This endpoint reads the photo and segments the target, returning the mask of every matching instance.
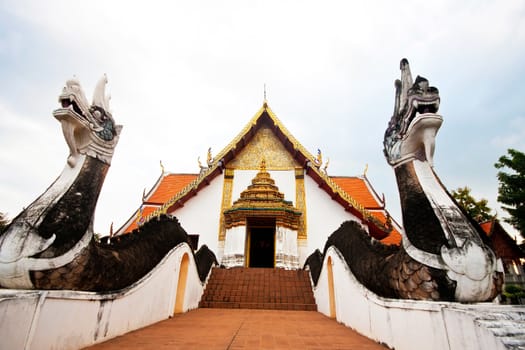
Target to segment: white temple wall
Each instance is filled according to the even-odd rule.
[[[205,244],[217,255],[218,251],[218,239],[223,185],[224,175],[219,175],[209,185],[201,189],[198,194],[185,203],[183,207],[176,209],[172,214],[178,218],[182,226],[188,234],[199,234],[199,248]]]
[[[488,313],[517,312],[515,308],[489,303],[465,304],[449,302],[436,302],[390,299],[380,297],[363,287],[356,279],[336,247],[331,247],[324,258],[322,270],[318,283],[314,288],[314,294],[318,307],[318,311],[330,317],[330,299],[328,271],[327,265],[329,258],[332,262],[333,285],[335,308],[335,317],[337,321],[376,341],[386,344],[390,348],[409,350],[429,349],[427,350],[507,349],[501,340],[478,320]],[[521,331],[515,328],[514,333]]]
[[[244,266],[245,262],[245,254],[246,232],[246,226],[238,226],[227,229],[225,237],[224,253],[221,259],[219,260],[221,264],[227,267],[240,267]]]
[[[178,291],[179,275],[184,255],[188,257],[188,265],[182,312],[197,308],[204,289],[204,284],[200,281],[190,247],[184,243],[174,248],[151,272],[132,286],[114,293],[103,294],[92,292],[27,290],[0,290],[0,315],[10,315],[0,318],[0,349],[77,349],[98,343],[168,318],[173,315]]]
[[[178,218],[182,226],[188,234],[199,234],[199,247],[205,244],[214,252],[219,260],[222,258],[224,247],[220,247],[218,240],[223,190],[224,175],[220,175],[213,180],[210,184],[199,191],[197,195],[185,203],[183,207],[179,208],[172,213]],[[280,191],[284,193],[286,200],[295,201],[295,174],[293,170],[287,171],[269,171]],[[238,199],[242,191],[246,190],[259,170],[235,170],[234,175],[232,193],[232,203]]]
[[[296,269],[300,268],[298,261],[298,250],[297,231],[293,230],[283,227],[276,227],[275,254],[275,260],[276,258],[275,266],[279,268],[292,269]]]
[[[352,214],[346,211],[312,180],[309,176],[305,174],[305,188],[307,224],[307,242],[299,241],[298,252],[298,266],[302,267],[307,257],[317,249],[322,250],[329,235],[335,231],[344,221],[351,220],[360,221]],[[218,238],[224,176],[222,175],[216,178],[183,206],[172,213],[178,218],[183,228],[190,234],[199,234],[199,247],[205,244],[215,253],[220,262],[226,246],[219,246]],[[296,197],[295,170],[273,170],[269,172],[280,192],[284,193],[286,200],[290,201],[295,205]],[[238,199],[242,191],[246,190],[259,170],[235,170],[234,174],[232,192],[232,203]]]
[[[307,243],[306,247],[300,247],[299,258],[299,264],[302,268],[307,257],[317,249],[322,252],[328,237],[345,221],[352,220],[360,222],[358,218],[349,212],[346,211],[323,190],[318,185],[313,179],[306,175],[305,178],[305,190],[307,213]]]

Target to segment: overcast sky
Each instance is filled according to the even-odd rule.
[[[393,111],[395,79],[399,78],[399,60],[405,56],[410,62],[413,76],[422,75],[440,90],[443,124],[436,141],[435,170],[449,190],[468,185],[477,199],[486,198],[501,218],[506,215],[496,202],[498,182],[493,164],[511,147],[525,152],[525,2],[521,0],[487,1],[154,1],[0,1],[0,210],[12,218],[46,189],[63,169],[68,152],[59,124],[51,114],[59,106],[57,98],[66,80],[74,75],[79,78],[90,101],[95,82],[106,72],[114,119],[124,126],[97,208],[94,230],[106,234],[112,221],[118,229],[138,208],[144,189],[150,190],[161,173],[160,159],[168,172],[197,173],[197,158],[205,159],[208,146],[217,155],[241,130],[262,105],[264,83],[270,107],[290,132],[314,155],[319,147],[330,162],[329,175],[361,175],[368,163],[368,176],[377,192],[386,194],[387,208],[401,222],[398,193],[393,170],[387,164],[382,153],[382,136]]]

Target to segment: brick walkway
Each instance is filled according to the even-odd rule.
[[[233,309],[197,309],[184,314],[177,315],[172,318],[97,345],[87,348],[92,350],[121,349],[225,349],[296,349],[302,350],[317,349],[375,349],[382,350],[386,348],[327,317],[320,313],[313,311],[289,311],[267,310]]]

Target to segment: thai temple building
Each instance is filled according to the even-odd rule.
[[[194,250],[205,244],[215,253],[220,264],[225,267],[272,267],[290,269],[302,268],[307,257],[317,249],[322,250],[327,238],[343,221],[358,221],[370,236],[387,244],[399,244],[401,228],[385,209],[384,199],[379,196],[365,175],[356,177],[338,176],[328,176],[327,171],[328,163],[323,163],[321,151],[315,157],[300,144],[275,115],[265,101],[262,107],[235,138],[220,152],[213,157],[209,149],[206,166],[199,164],[201,173],[191,174],[162,173],[152,188],[145,194],[139,208],[115,234],[127,234],[155,216],[166,213],[177,217],[190,236]]]
[[[330,176],[320,150],[315,155],[306,150],[269,108],[267,100],[241,131],[216,155],[209,150],[205,164],[199,163],[198,173],[177,174],[163,171],[126,222],[106,239],[98,239],[93,231],[94,212],[122,127],[114,121],[105,92],[106,75],[97,82],[91,105],[76,78],[66,81],[53,116],[59,123],[69,152],[61,175],[0,234],[0,315],[0,349],[82,349],[187,312],[209,314],[207,309],[236,309],[275,311],[320,313],[383,346],[404,350],[525,349],[525,311],[517,293],[502,301],[504,283],[523,283],[523,254],[496,220],[478,225],[455,201],[437,175],[433,165],[436,135],[444,119],[438,112],[440,101],[438,90],[420,75],[413,81],[407,59],[400,60],[401,79],[396,80],[395,108],[384,135],[383,150],[397,180],[403,219],[402,228],[385,208],[385,199],[379,196],[366,176]],[[222,311],[215,313],[226,321],[208,323],[214,328],[223,327],[230,320]],[[241,328],[232,327],[226,343],[229,349]],[[186,318],[188,325],[181,330],[207,329]]]

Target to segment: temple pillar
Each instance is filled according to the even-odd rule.
[[[226,230],[225,235],[224,253],[222,259],[221,264],[228,268],[233,267],[240,267],[244,266],[245,262],[245,254],[246,232],[246,226],[235,226]]]
[[[275,256],[275,267],[279,268],[290,269],[298,269],[299,265],[298,257],[297,240],[297,231],[293,230],[283,227],[278,226],[276,229]]]

